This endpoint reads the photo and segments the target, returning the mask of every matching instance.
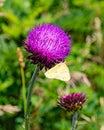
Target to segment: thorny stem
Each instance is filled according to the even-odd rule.
[[[75,112],[74,113],[72,120],[72,130],[75,130],[76,123],[78,114],[79,113]]]
[[[40,68],[40,66],[37,66],[34,72],[30,81],[28,91],[27,98],[26,109],[25,122],[25,130],[30,130],[30,112],[31,102],[31,98],[34,85],[34,81],[35,81],[37,75],[38,75]]]

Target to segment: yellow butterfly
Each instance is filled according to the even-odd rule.
[[[58,79],[64,81],[69,81],[70,79],[70,75],[69,70],[66,64],[65,63],[65,62],[61,63],[60,63],[55,66],[47,71],[46,70],[45,76],[48,78],[54,79]]]

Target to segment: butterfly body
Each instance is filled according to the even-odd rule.
[[[66,64],[64,63],[60,63],[58,64],[52,68],[48,70],[45,74],[46,77],[52,79],[58,79],[64,81],[69,81],[70,79],[70,75],[69,70]]]

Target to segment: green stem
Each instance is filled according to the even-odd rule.
[[[24,106],[24,116],[26,113],[26,95],[25,82],[24,70],[21,66],[21,71],[22,83],[22,93]]]
[[[26,109],[25,122],[25,130],[30,130],[30,113],[31,99],[32,93],[34,85],[34,81],[35,81],[37,75],[38,75],[40,68],[40,66],[37,66],[30,81],[28,90],[27,99]]]
[[[72,119],[72,130],[75,130],[76,123],[78,114],[76,113],[78,112],[75,112]]]

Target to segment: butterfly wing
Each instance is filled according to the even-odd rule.
[[[58,64],[52,68],[48,70],[45,74],[46,77],[49,78],[54,79],[58,79],[64,81],[68,81],[70,79],[70,75],[69,70],[66,64],[64,63],[60,63]]]

